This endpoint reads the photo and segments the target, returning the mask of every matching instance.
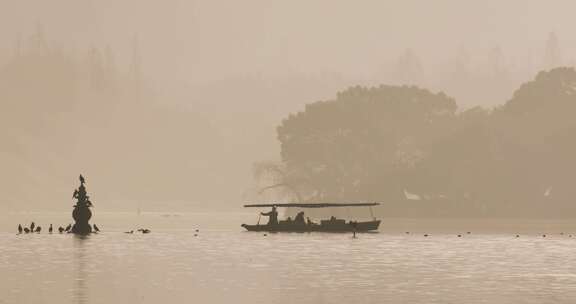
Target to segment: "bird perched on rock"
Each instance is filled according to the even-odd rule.
[[[18,226],[18,232],[20,235],[23,231],[23,229],[20,223]]]
[[[58,229],[59,233],[63,233],[65,229],[64,228],[60,226]]]
[[[36,233],[40,233],[41,231],[41,226],[37,226],[35,231]]]
[[[33,221],[30,226],[30,231],[32,231],[33,232],[35,228],[35,224]]]
[[[48,230],[49,233],[52,233],[53,231],[53,227],[51,223]]]
[[[97,224],[93,224],[93,227],[94,231],[99,232],[100,232],[100,229],[95,225]]]
[[[70,223],[65,229],[66,232],[69,232],[72,226]]]
[[[30,231],[31,230],[27,227],[25,227],[24,230],[25,233],[29,233]]]
[[[79,179],[82,185],[83,184],[85,183],[85,178],[81,175],[83,174],[80,174]]]

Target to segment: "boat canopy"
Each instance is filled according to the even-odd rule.
[[[380,203],[307,203],[309,204],[303,203],[290,203],[278,204],[273,203],[271,204],[248,204],[243,207],[286,207],[309,208],[314,208],[337,207],[358,207],[373,206],[380,205]]]

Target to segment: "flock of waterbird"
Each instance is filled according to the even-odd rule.
[[[18,228],[18,234],[41,233],[42,229],[41,225],[36,225],[34,221],[30,223],[29,227],[19,224],[17,230]],[[65,227],[60,226],[57,230],[59,234],[66,233],[71,233],[72,225],[73,224],[69,224]],[[151,232],[151,229],[141,228],[136,230],[136,232],[140,232],[143,234],[147,234]],[[92,225],[93,233],[98,233],[102,230],[95,224]],[[54,232],[53,224],[50,224],[48,231],[50,234]],[[130,234],[134,233],[134,230],[124,232]]]
[[[541,237],[545,238],[551,235],[549,234],[542,234]],[[431,237],[431,234],[428,234],[426,233],[422,235],[425,237]],[[463,237],[465,235],[463,234],[457,234],[456,236],[459,238]],[[564,232],[560,232],[559,235],[562,236],[566,236],[566,234]],[[521,235],[516,233],[515,238],[520,238]],[[408,235],[412,233],[410,231],[406,231],[405,234]],[[570,238],[574,237],[573,236],[572,234],[568,234],[567,236]],[[473,234],[469,231],[465,233],[468,235]]]
[[[33,222],[32,221],[29,227],[24,226],[24,228],[20,223],[18,226],[18,234],[37,233],[41,233],[42,229],[41,225],[37,225]],[[63,232],[69,233],[71,232],[72,224],[68,224],[65,228],[61,226],[56,230],[60,233],[65,233]],[[94,232],[95,233],[101,232],[100,231],[99,227],[95,224],[92,225]],[[48,229],[48,233],[53,233],[54,229],[52,224],[51,223]]]
[[[138,232],[142,232],[140,233],[146,234],[152,232],[148,229],[141,228],[136,230]],[[128,231],[124,232],[124,233],[129,234],[133,234],[134,232],[134,230],[132,230]]]

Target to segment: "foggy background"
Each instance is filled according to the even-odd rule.
[[[576,46],[574,4],[570,1],[489,1],[475,2],[453,1],[148,1],[16,1],[0,0],[0,135],[3,143],[0,152],[0,208],[11,210],[69,209],[78,173],[87,177],[87,187],[98,210],[191,210],[236,207],[242,203],[253,182],[253,163],[281,158],[275,129],[288,114],[302,110],[307,103],[333,98],[337,92],[354,85],[413,84],[452,96],[460,108],[502,105],[522,83],[534,78],[538,71],[562,65],[573,65]]]

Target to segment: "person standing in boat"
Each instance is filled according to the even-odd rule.
[[[276,206],[273,206],[271,211],[266,213],[262,212],[261,211],[261,215],[270,217],[269,218],[268,225],[277,225],[278,223],[278,213],[276,209]]]

